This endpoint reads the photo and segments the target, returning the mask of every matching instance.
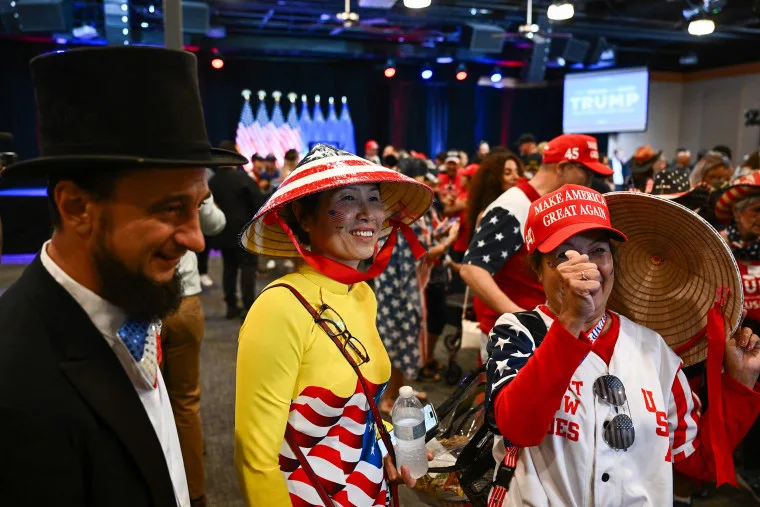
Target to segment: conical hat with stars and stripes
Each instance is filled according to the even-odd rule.
[[[730,223],[734,217],[733,213],[735,204],[739,201],[756,194],[760,194],[760,171],[755,171],[735,181],[733,185],[726,190],[717,201],[715,207],[715,214],[718,219],[725,223]]]
[[[740,325],[743,302],[742,280],[736,262],[727,244],[713,227],[697,214],[678,203],[648,194],[632,192],[612,192],[605,195],[613,226],[627,236],[628,242],[617,244],[614,252],[615,268],[615,280],[608,304],[609,308],[660,334],[672,349],[678,353],[686,366],[701,362],[707,356],[707,338],[699,338],[706,326],[708,312],[715,304],[719,290],[726,289],[723,311],[730,328],[734,333]]]
[[[362,184],[379,184],[381,198],[388,212],[379,237],[387,236],[392,231],[391,217],[409,225],[419,219],[431,205],[433,197],[432,190],[424,184],[390,169],[385,168],[367,160],[328,145],[318,144],[301,161],[256,214],[240,235],[241,245],[252,253],[273,257],[298,257],[299,253],[288,235],[280,224],[277,215],[286,220],[291,211],[289,204],[309,195],[344,186]]]

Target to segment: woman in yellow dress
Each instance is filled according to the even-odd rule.
[[[240,331],[237,370],[235,436],[235,462],[239,483],[247,505],[285,506],[298,505],[385,506],[389,482],[415,484],[404,466],[399,474],[389,456],[383,458],[378,444],[376,406],[390,376],[390,362],[375,325],[377,302],[371,289],[364,281],[380,274],[389,260],[398,229],[411,239],[407,225],[422,216],[433,199],[428,187],[396,172],[328,146],[317,145],[279,187],[241,235],[241,243],[251,252],[272,257],[301,257],[304,263],[295,271],[270,284],[252,306]],[[417,258],[425,253],[415,238],[409,242]],[[358,270],[361,260],[375,259],[365,273]],[[389,239],[378,249],[378,240],[387,235]]]

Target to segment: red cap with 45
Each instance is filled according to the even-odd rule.
[[[605,176],[613,175],[613,169],[599,162],[598,144],[596,138],[587,135],[577,134],[565,134],[552,139],[546,146],[543,153],[543,163],[575,162],[581,164],[590,170],[596,173]]]

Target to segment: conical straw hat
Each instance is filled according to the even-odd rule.
[[[432,192],[426,185],[392,170],[377,165],[367,160],[328,145],[318,144],[302,160],[256,214],[240,235],[240,241],[243,247],[253,253],[273,257],[299,257],[298,251],[275,217],[275,212],[285,219],[290,212],[289,204],[308,195],[348,185],[375,183],[379,185],[381,199],[385,206],[388,219],[396,217],[406,224],[410,224],[420,218],[432,204],[433,197]],[[392,224],[386,219],[379,237],[387,236],[392,230]]]
[[[696,214],[680,204],[644,193],[614,192],[605,195],[611,216],[612,225],[628,236],[628,242],[617,244],[615,254],[615,281],[608,307],[637,323],[658,332],[674,351],[705,329],[708,311],[715,303],[718,290],[724,287],[729,289],[724,312],[733,332],[740,325],[743,297],[740,273],[729,247],[714,228]],[[687,366],[703,361],[707,353],[707,339],[703,338],[679,354]]]

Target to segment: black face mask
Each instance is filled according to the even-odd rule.
[[[103,240],[99,238],[94,257],[95,265],[102,282],[101,297],[123,310],[128,317],[140,321],[154,321],[162,319],[176,311],[179,307],[182,297],[182,283],[179,275],[176,271],[171,281],[164,283],[158,283],[142,274],[132,271],[113,255]]]

